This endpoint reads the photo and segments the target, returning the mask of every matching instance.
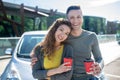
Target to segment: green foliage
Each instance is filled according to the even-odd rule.
[[[33,30],[33,22],[34,20],[30,18],[26,18],[25,16],[24,23],[24,31],[29,31]]]
[[[52,23],[58,18],[67,18],[65,17],[66,15],[64,14],[53,14],[55,15],[51,15],[48,17],[38,17],[34,18],[24,17],[24,31],[28,31],[41,30],[47,30]],[[106,19],[101,17],[89,16],[84,16],[84,20],[83,25],[82,27],[87,30],[89,30],[97,33],[98,34],[106,34],[107,32],[108,25]],[[5,21],[1,22],[5,25],[0,25],[0,36],[3,35],[11,36],[9,35],[16,36],[12,34],[16,34],[13,32],[13,29],[10,23],[11,22]],[[8,18],[15,21],[15,22],[19,22],[17,23],[21,24],[21,17],[19,16],[15,16],[7,15]],[[117,33],[120,33],[120,22],[117,26]],[[20,32],[22,28],[21,26],[16,26],[16,27],[18,30]],[[6,34],[6,30],[9,32]],[[109,27],[112,26],[111,24]],[[7,27],[5,27],[6,25]],[[4,28],[8,28],[6,29]]]
[[[41,30],[47,30],[48,26],[47,28],[47,17],[41,17],[41,26],[40,24],[38,29]]]
[[[56,15],[52,16],[49,16],[47,19],[48,28],[50,26],[51,26],[52,23],[58,18],[65,18],[65,15],[54,14]]]
[[[3,26],[1,24],[0,26],[0,32],[3,32],[4,30]]]

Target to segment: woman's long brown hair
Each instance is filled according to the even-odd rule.
[[[55,50],[55,33],[59,26],[63,25],[67,25],[70,29],[71,30],[72,29],[71,24],[68,20],[61,18],[60,18],[55,21],[54,22],[50,27],[46,36],[45,35],[45,39],[41,42],[40,42],[38,46],[42,46],[42,51],[43,51],[45,55],[49,56],[53,54]],[[62,41],[61,45],[63,43]],[[36,45],[36,47],[37,47],[37,46]]]

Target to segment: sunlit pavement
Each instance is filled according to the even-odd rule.
[[[119,68],[120,64],[120,46],[117,41],[115,42],[111,42],[103,44],[100,44],[100,47],[102,54],[105,64],[104,70],[103,70],[108,80],[120,80],[120,66]]]
[[[100,47],[101,51],[105,64],[105,65],[120,57],[120,46],[116,40],[115,42],[111,42],[105,43],[100,44]]]
[[[7,64],[9,63],[10,59],[11,58],[7,57],[5,59],[5,55],[4,58],[0,57],[0,76],[2,74]]]
[[[106,65],[105,65],[104,69],[103,69],[108,80],[120,80],[120,58],[117,59]]]

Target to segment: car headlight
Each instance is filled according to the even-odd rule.
[[[7,73],[7,80],[21,80],[20,77],[20,76],[14,64],[15,63],[12,63],[10,71]]]

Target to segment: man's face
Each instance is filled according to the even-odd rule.
[[[74,30],[76,30],[80,28],[81,28],[83,22],[83,18],[82,11],[80,10],[70,10],[67,16],[68,19],[71,23]]]

